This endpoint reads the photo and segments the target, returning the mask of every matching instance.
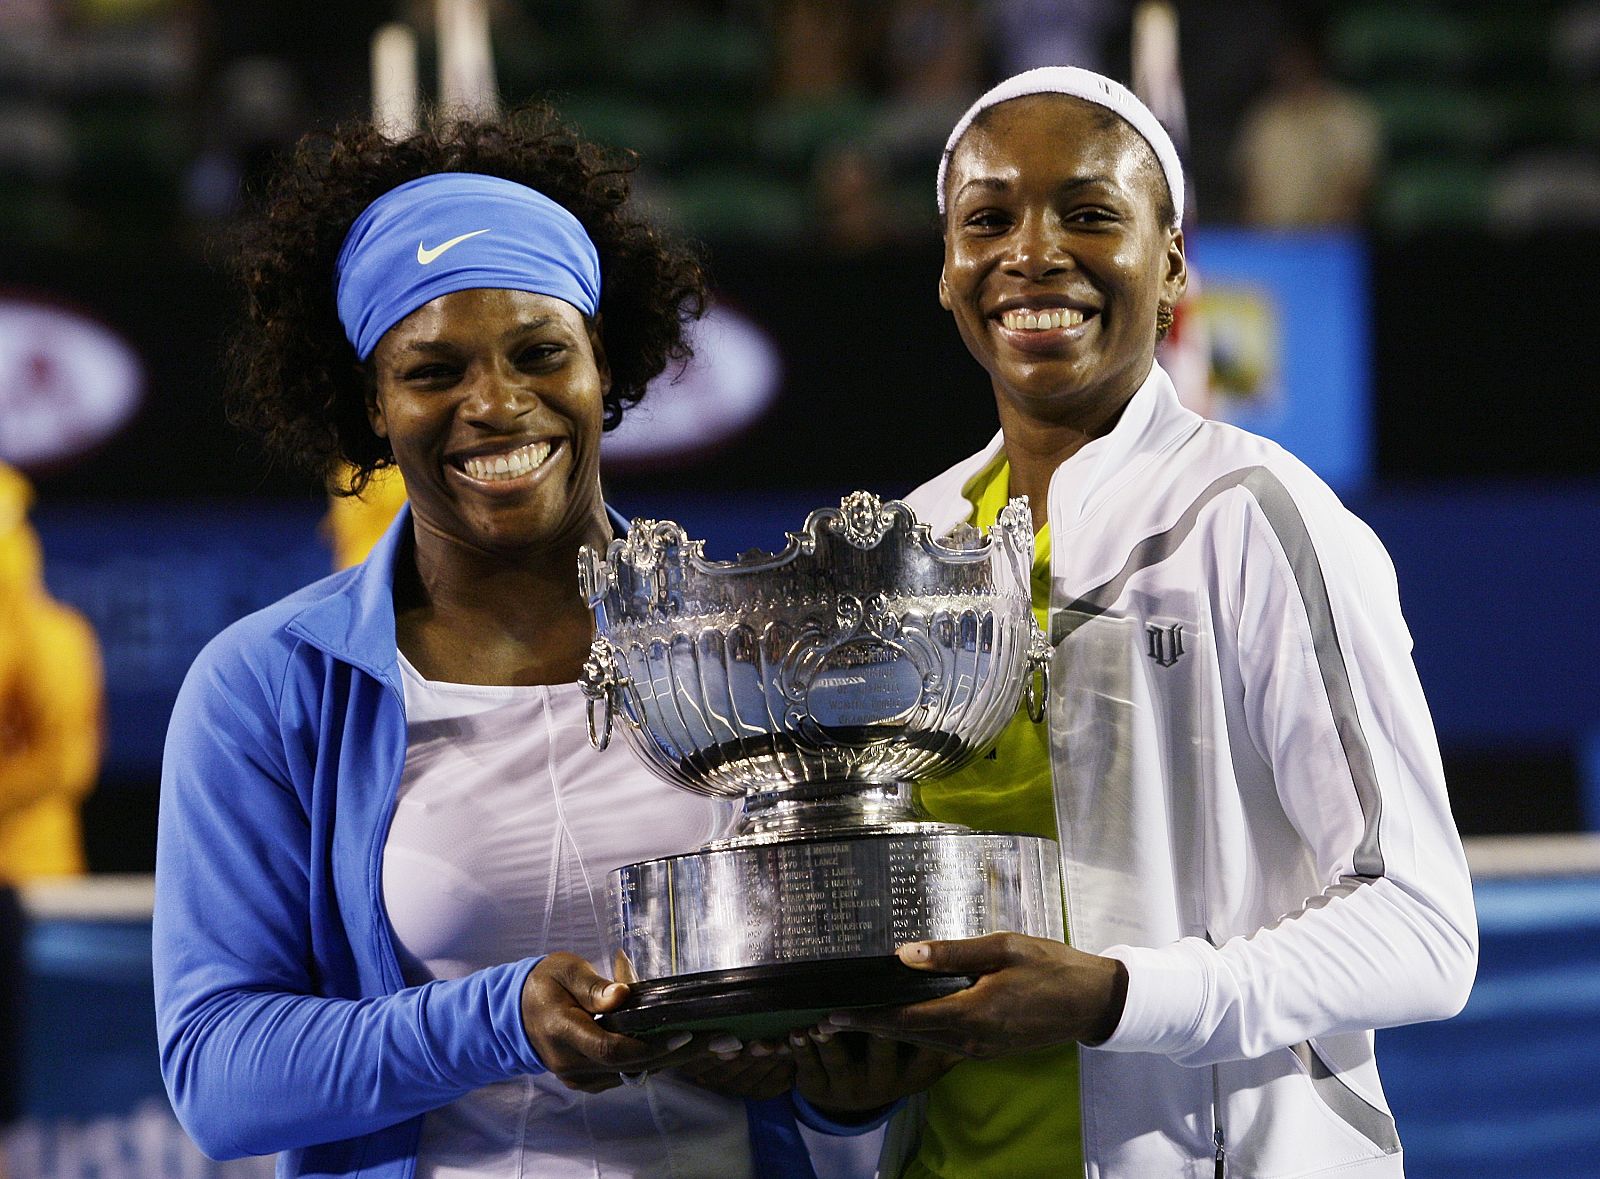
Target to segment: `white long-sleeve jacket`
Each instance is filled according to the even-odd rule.
[[[1052,546],[1050,738],[1070,936],[1076,947],[1122,959],[1130,974],[1126,1010],[1110,1041],[1081,1053],[1084,1141],[1089,1179],[1360,1177],[1403,1175],[1400,1142],[1378,1080],[1371,1029],[1450,1016],[1463,1006],[1476,969],[1477,935],[1468,871],[1447,802],[1436,738],[1411,657],[1392,566],[1379,541],[1312,472],[1274,443],[1183,409],[1165,373],[1156,366],[1113,429],[1059,466],[1048,488]],[[988,447],[915,491],[907,501],[940,534],[969,516],[961,488],[1000,451],[998,435]]]

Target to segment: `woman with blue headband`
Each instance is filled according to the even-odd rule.
[[[188,675],[171,722],[163,771],[155,926],[156,993],[163,1073],[178,1116],[209,1155],[281,1154],[278,1175],[475,1179],[504,1176],[811,1176],[794,1110],[823,1132],[848,1132],[787,1095],[796,1067],[787,1055],[723,1059],[740,1047],[706,1035],[648,1043],[603,1031],[593,1018],[625,1001],[627,988],[601,974],[605,874],[617,865],[690,849],[721,831],[727,806],[660,785],[625,749],[590,750],[578,677],[593,627],[575,577],[580,545],[603,547],[615,533],[599,484],[599,439],[670,360],[688,355],[682,327],[706,298],[699,263],[627,210],[627,166],[575,138],[541,108],[496,123],[444,125],[393,144],[368,125],[303,142],[276,180],[239,256],[249,315],[233,351],[237,415],[282,455],[325,479],[346,470],[356,492],[379,467],[399,467],[411,501],[368,559],[232,626],[208,645]],[[807,1062],[806,1093],[849,1120],[888,1097],[858,1083],[848,1093]]]
[[[1289,1177],[1400,1177],[1400,1138],[1379,1086],[1372,1029],[1454,1014],[1464,1002],[1475,972],[1476,930],[1470,884],[1389,563],[1378,541],[1314,474],[1272,443],[1185,410],[1154,354],[1186,282],[1182,170],[1170,139],[1144,104],[1116,82],[1085,70],[1052,66],[1015,76],[980,98],[952,131],[937,177],[945,247],[937,294],[986,379],[1001,429],[985,448],[913,492],[907,502],[936,530],[991,523],[1010,495],[1029,495],[1036,528],[1033,603],[1052,644],[1050,704],[1042,724],[1019,713],[989,759],[950,779],[924,783],[920,799],[935,819],[1059,838],[1069,945],[1012,934],[901,947],[907,966],[980,977],[970,989],[898,1010],[841,1012],[829,1022],[968,1055],[897,1118],[881,1175],[919,1179]]]

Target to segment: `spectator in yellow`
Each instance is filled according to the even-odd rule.
[[[41,877],[77,874],[85,870],[78,807],[97,779],[101,751],[103,682],[98,643],[83,616],[50,598],[43,585],[39,541],[26,516],[32,489],[20,474],[0,463],[0,881],[20,882]]]
[[[330,495],[330,511],[324,519],[323,528],[332,549],[335,569],[348,568],[362,561],[389,527],[406,499],[405,481],[397,468],[384,468],[374,474],[359,495]]]

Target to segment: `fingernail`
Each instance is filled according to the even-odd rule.
[[[622,984],[616,983],[610,983],[604,990],[602,996],[607,1001],[617,998],[623,993],[625,989]]]
[[[772,1054],[772,1049],[764,1043],[758,1041],[750,1045],[749,1050],[749,1054],[754,1057],[764,1057]]]
[[[724,1063],[728,1063],[737,1059],[739,1055],[738,1051],[727,1052],[717,1051],[712,1052],[718,1059]]]
[[[836,1012],[829,1014],[826,1018],[826,1024],[830,1025],[835,1029],[848,1028],[856,1026],[854,1017],[849,1012]]]
[[[925,943],[910,943],[899,948],[898,955],[902,961],[909,963],[916,962],[925,962],[929,960],[931,955],[930,947]]]
[[[807,1038],[804,1034],[797,1032],[792,1032],[789,1037],[790,1044],[796,1047],[804,1046]]]
[[[817,1028],[811,1034],[811,1039],[818,1044],[824,1044],[830,1042],[832,1038],[832,1034]]]
[[[693,1038],[693,1032],[684,1031],[674,1035],[666,1041],[665,1047],[667,1051],[674,1051],[689,1043]]]
[[[743,1047],[742,1042],[736,1037],[730,1034],[720,1034],[708,1042],[707,1047],[709,1051],[719,1055],[726,1053],[737,1054]]]

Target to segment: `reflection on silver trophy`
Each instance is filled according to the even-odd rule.
[[[598,630],[583,679],[590,701],[590,738],[603,748],[619,724],[635,752],[666,781],[699,794],[744,800],[734,833],[694,852],[623,866],[609,879],[617,976],[634,983],[631,1004],[603,1022],[631,1034],[713,1026],[753,1036],[776,1035],[840,1008],[916,1001],[968,986],[970,979],[912,972],[893,957],[896,946],[912,940],[966,938],[1004,930],[1062,939],[1058,853],[1053,840],[927,821],[916,805],[912,783],[952,771],[986,752],[1024,698],[1036,717],[1043,706],[1048,649],[1030,610],[1031,518],[1025,499],[1013,499],[986,536],[970,526],[936,539],[904,504],[858,491],[811,515],[782,551],[717,562],[675,523],[640,520],[602,556],[585,548],[579,572]]]

